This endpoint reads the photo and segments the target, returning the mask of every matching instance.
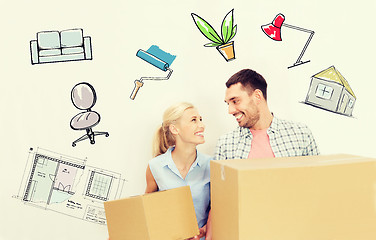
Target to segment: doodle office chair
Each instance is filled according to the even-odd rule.
[[[91,129],[98,124],[100,120],[100,115],[96,112],[90,109],[95,105],[96,101],[96,93],[92,85],[86,82],[82,82],[75,85],[71,92],[71,98],[73,105],[77,108],[81,110],[87,110],[78,114],[71,119],[70,125],[72,129],[77,130],[86,130],[86,134],[82,136],[73,142],[71,146],[76,147],[76,143],[84,140],[89,139],[91,144],[94,144],[95,142],[94,136],[99,135],[105,135],[106,137],[110,136],[108,132],[95,132]]]

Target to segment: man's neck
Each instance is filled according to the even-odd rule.
[[[273,118],[273,114],[267,109],[265,112],[260,114],[260,118],[258,122],[253,126],[249,129],[256,130],[263,130],[269,128],[272,122]]]

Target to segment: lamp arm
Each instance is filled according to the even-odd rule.
[[[306,29],[291,25],[283,23],[282,25],[286,27],[305,32],[310,33],[310,35],[300,55],[294,65],[294,66],[297,65],[301,64],[301,60],[311,40],[314,34],[314,31]]]
[[[311,33],[314,31],[306,29],[291,25],[285,23],[281,24],[286,27],[301,31],[308,32],[306,33]]]
[[[303,55],[305,52],[314,34],[314,31],[311,31],[310,35],[301,53],[296,62],[297,63],[299,63],[300,62],[302,57],[303,57]]]

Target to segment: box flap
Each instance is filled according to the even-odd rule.
[[[142,197],[144,203],[146,218],[150,235],[150,239],[155,240],[160,240],[171,239],[176,240],[189,238],[199,234],[191,192],[189,186],[186,186],[173,189],[147,194]]]
[[[131,239],[146,240],[150,239],[148,235],[148,231],[146,227],[146,220],[144,212],[144,208],[141,197],[137,196],[128,198],[104,202],[104,206],[106,215],[108,232],[111,240],[120,240]],[[132,216],[131,218],[128,216]]]
[[[275,158],[253,159],[244,159],[222,160],[211,160],[214,162],[225,166],[231,168],[239,170],[265,169],[276,168],[287,168],[302,167],[335,165],[344,164],[349,164],[357,162],[363,162],[376,161],[376,159],[371,158],[367,158],[353,155],[343,154],[335,154],[331,155],[306,156],[294,157],[283,157]]]

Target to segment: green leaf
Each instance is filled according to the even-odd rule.
[[[230,40],[233,33],[233,13],[234,9],[233,8],[230,12],[229,11],[223,20],[222,23],[222,38],[224,43],[226,43]]]
[[[208,43],[203,46],[207,47],[214,47],[222,45],[222,43]]]
[[[191,15],[196,25],[203,35],[211,41],[215,43],[219,43],[219,44],[223,43],[222,39],[220,37],[210,24],[196,14],[192,13]]]
[[[233,31],[231,36],[228,41],[230,41],[236,34],[237,30],[237,26],[236,24],[233,28]]]

